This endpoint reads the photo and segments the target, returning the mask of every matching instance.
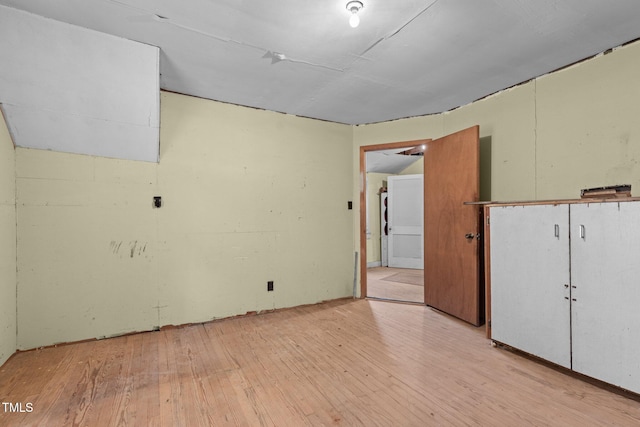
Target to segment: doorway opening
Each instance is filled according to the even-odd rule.
[[[424,304],[477,326],[484,322],[484,286],[482,281],[480,232],[482,224],[481,210],[478,206],[480,169],[479,126],[477,125],[432,140],[424,140],[360,147],[360,170],[361,174],[360,193],[360,246],[361,296],[367,297],[366,256],[367,252],[365,178],[367,152],[385,149],[425,145],[423,186],[424,192],[423,204],[424,264]]]
[[[400,142],[360,147],[360,170],[361,180],[360,203],[361,297],[411,303],[424,304],[423,236],[422,225],[424,150],[425,144],[431,140],[413,140]]]

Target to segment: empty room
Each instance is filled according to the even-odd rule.
[[[403,426],[640,425],[640,73],[640,4],[636,1],[554,0],[284,1],[0,0],[0,426]]]

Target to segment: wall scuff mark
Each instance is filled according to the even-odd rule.
[[[146,253],[146,249],[148,244],[147,242],[143,243],[139,243],[136,239],[135,241],[129,241],[129,250],[128,252],[129,258],[134,258],[137,254],[137,256],[141,256]],[[122,259],[123,255],[120,251],[123,241],[118,241],[112,240],[110,243],[110,251],[115,255],[119,255]]]

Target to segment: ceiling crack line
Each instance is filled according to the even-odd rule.
[[[362,52],[360,56],[364,55],[376,46],[383,41],[391,38],[398,34],[401,31],[411,23],[426,12],[436,4],[440,0],[434,0],[433,2],[419,12],[389,35],[385,36],[378,40]]]

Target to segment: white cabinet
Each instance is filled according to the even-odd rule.
[[[572,369],[576,371],[635,392],[640,393],[640,202],[577,204],[570,206],[572,230],[571,241],[572,331]]]
[[[569,277],[569,218],[567,205],[537,205],[533,206],[507,206],[491,208],[491,297],[492,335],[493,339],[568,368],[571,367]]]
[[[548,204],[492,205],[487,207],[489,240],[490,325],[492,339],[591,377],[640,393],[640,201],[591,202],[577,201]]]

